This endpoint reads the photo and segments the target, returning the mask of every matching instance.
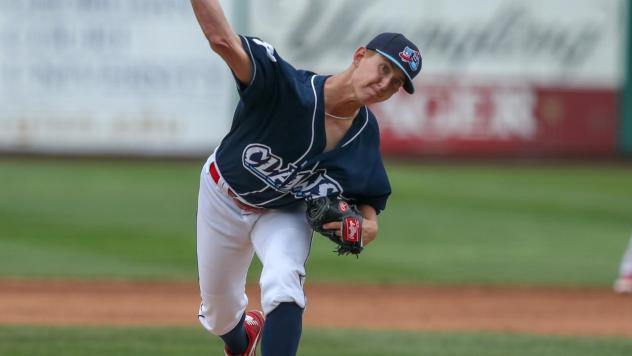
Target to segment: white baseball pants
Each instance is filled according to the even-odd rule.
[[[246,275],[255,252],[262,263],[263,269],[260,277],[261,301],[263,311],[266,315],[283,302],[294,302],[302,308],[307,304],[303,289],[305,273],[305,265],[311,247],[312,231],[306,220],[304,204],[299,204],[294,209],[276,210],[267,210],[261,213],[254,213],[241,210],[226,193],[227,186],[221,177],[217,185],[209,175],[209,167],[215,156],[213,154],[202,168],[198,201],[197,224],[197,254],[200,290],[202,302],[199,312],[199,319],[202,325],[213,334],[222,335],[233,329],[238,323],[248,304],[248,299],[245,293]]]

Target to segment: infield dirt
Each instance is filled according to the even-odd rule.
[[[608,289],[453,286],[447,287],[408,285],[373,285],[307,284],[306,291],[308,305],[303,319],[306,327],[337,327],[367,329],[431,331],[478,331],[511,332],[563,335],[615,336],[632,337],[632,296],[615,294]],[[63,280],[18,280],[0,279],[0,324],[59,325],[197,325],[196,313],[199,302],[198,291],[196,283],[172,282],[75,281]],[[247,287],[251,308],[259,308],[259,289],[255,284]]]

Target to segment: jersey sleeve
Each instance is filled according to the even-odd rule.
[[[367,194],[358,195],[354,198],[358,204],[364,204],[372,206],[378,214],[386,208],[386,204],[391,192],[391,188],[386,171],[383,164],[382,160],[379,156],[373,166],[371,171],[368,176],[369,178],[366,187]]]
[[[245,85],[236,78],[239,95],[246,104],[250,104],[258,102],[265,102],[274,92],[274,87],[278,81],[281,74],[280,64],[282,60],[277,53],[273,46],[266,42],[254,37],[240,36],[244,48],[251,60],[251,71],[252,75],[250,83]]]

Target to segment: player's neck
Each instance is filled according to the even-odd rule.
[[[344,72],[337,75],[331,76],[326,80],[324,90],[325,113],[328,117],[340,120],[350,120],[356,117],[362,106],[362,104],[357,101],[353,92],[351,89],[350,81],[347,75]]]

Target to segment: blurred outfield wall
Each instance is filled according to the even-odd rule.
[[[297,66],[326,74],[342,70],[349,64],[353,50],[381,31],[401,31],[421,46],[424,61],[415,96],[400,94],[385,104],[373,107],[381,122],[384,152],[396,154],[479,156],[611,156],[617,153],[621,113],[617,96],[624,84],[628,0],[370,0],[223,0],[224,7],[240,31],[257,36],[273,44],[281,55]],[[0,151],[118,153],[169,155],[200,155],[207,154],[229,128],[235,96],[234,85],[224,64],[210,52],[186,0],[0,0]]]
[[[232,112],[231,97],[234,86],[224,63],[212,53],[195,19],[188,0],[0,0],[0,150],[27,152],[181,155],[200,155],[211,150],[228,130]],[[232,16],[232,6],[226,6],[228,16]]]
[[[397,31],[405,33],[421,46],[424,60],[422,73],[415,81],[420,95],[410,96],[402,93],[390,101],[374,108],[380,119],[383,136],[383,149],[388,152],[403,154],[476,156],[528,156],[575,155],[610,156],[616,153],[619,121],[617,95],[624,82],[624,59],[626,44],[626,1],[612,0],[491,0],[475,1],[455,0],[291,1],[253,0],[253,31],[275,45],[282,54],[293,61],[319,70],[333,72],[344,68],[350,62],[350,51],[381,31]]]

